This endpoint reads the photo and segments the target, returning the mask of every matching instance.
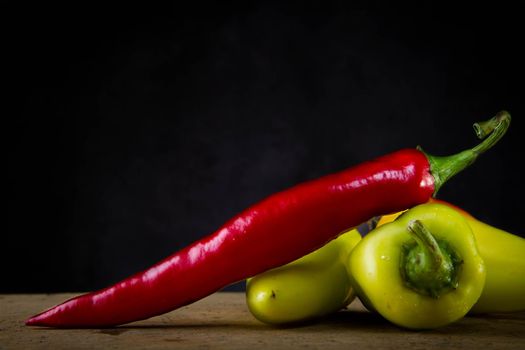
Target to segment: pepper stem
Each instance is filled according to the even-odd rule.
[[[460,257],[446,241],[438,241],[430,231],[418,220],[414,220],[409,222],[407,229],[415,240],[415,244],[405,245],[401,261],[401,273],[406,285],[410,288],[423,295],[427,295],[436,298],[449,291],[457,288],[458,284],[458,278],[457,278],[459,266],[462,262]]]
[[[497,115],[490,119],[485,121],[475,123],[473,126],[477,136],[480,139],[484,139],[481,143],[474,147],[450,156],[439,157],[431,155],[422,150],[420,146],[416,147],[424,153],[430,164],[430,171],[434,178],[434,197],[443,184],[455,175],[475,162],[477,157],[495,145],[503,136],[509,127],[511,120],[510,114],[506,111],[500,111]]]

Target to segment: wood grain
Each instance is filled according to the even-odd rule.
[[[23,323],[27,317],[55,304],[73,296],[69,294],[0,295],[0,349],[146,349],[313,349],[430,349],[525,349],[525,312],[510,314],[495,314],[480,316],[469,316],[454,324],[436,330],[415,332],[398,328],[375,314],[366,311],[357,300],[348,309],[316,321],[291,327],[272,327],[259,322],[248,312],[243,293],[220,292],[210,296],[193,304],[167,314],[115,328],[99,329],[72,329],[68,330],[26,327]]]

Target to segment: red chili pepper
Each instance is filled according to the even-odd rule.
[[[478,133],[481,138],[491,133],[480,145],[449,157],[432,157],[417,149],[404,149],[334,174],[301,184],[271,196],[247,209],[230,220],[214,233],[177,252],[148,269],[107,288],[73,298],[27,320],[26,325],[60,327],[92,327],[113,326],[152,317],[191,303],[209,295],[228,285],[292,261],[320,247],[345,230],[364,222],[374,216],[399,211],[427,201],[446,180],[472,163],[476,157],[497,142],[505,132],[510,122],[510,115],[504,111],[488,121],[476,124]]]

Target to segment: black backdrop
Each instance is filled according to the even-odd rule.
[[[5,106],[14,106],[6,113],[7,167],[7,227],[2,252],[3,275],[0,292],[42,292],[90,290],[107,285],[140,270],[212,231],[240,210],[274,192],[400,148],[420,146],[437,155],[450,154],[477,144],[471,125],[507,108],[515,118],[507,136],[478,162],[446,184],[438,196],[459,205],[487,223],[521,235],[524,191],[521,168],[524,126],[522,42],[512,10],[500,9],[484,15],[428,6],[415,14],[373,10],[360,6],[349,8],[299,2],[282,4],[204,5],[189,9],[176,6],[111,8],[103,7],[22,7],[5,10],[10,20],[4,45],[8,92]]]

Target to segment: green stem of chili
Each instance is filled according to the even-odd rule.
[[[424,153],[428,159],[430,164],[430,169],[435,181],[434,197],[443,184],[455,175],[470,165],[476,160],[478,156],[494,146],[503,136],[509,127],[511,120],[510,114],[506,111],[500,111],[496,116],[488,120],[475,123],[473,126],[478,138],[484,139],[481,143],[474,147],[450,156],[439,157],[431,155],[425,152],[418,145],[418,149]]]

